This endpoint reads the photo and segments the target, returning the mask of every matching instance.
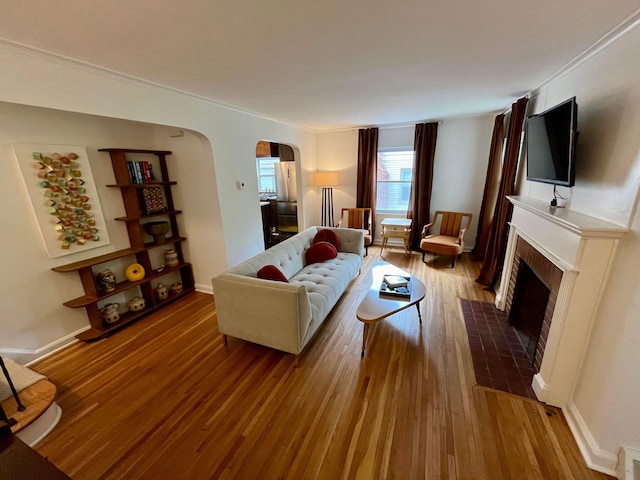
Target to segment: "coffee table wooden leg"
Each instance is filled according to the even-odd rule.
[[[422,325],[422,320],[420,308],[419,302],[418,302],[415,304],[418,312],[419,320],[420,325]]]
[[[368,323],[364,323],[363,334],[363,341],[362,346],[361,357],[364,357],[365,350],[367,337],[369,328],[369,324]]]

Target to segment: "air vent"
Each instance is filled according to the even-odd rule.
[[[619,454],[619,459],[617,471],[617,477],[621,480],[640,480],[640,451],[626,447],[622,447]]]

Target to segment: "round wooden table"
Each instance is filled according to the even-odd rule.
[[[420,310],[419,303],[426,295],[426,287],[422,282],[408,273],[384,261],[377,261],[373,263],[372,268],[369,274],[371,277],[371,285],[365,296],[358,307],[356,314],[357,319],[364,323],[362,348],[361,356],[364,357],[368,332],[370,324],[378,322],[400,311],[415,305],[417,309],[420,324],[422,324],[421,314]],[[380,294],[380,288],[384,275],[398,275],[410,278],[409,286],[411,290],[410,297],[399,297]]]

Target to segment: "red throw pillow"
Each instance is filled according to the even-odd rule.
[[[288,283],[288,280],[280,269],[274,265],[266,265],[260,269],[257,273],[257,278],[284,282]]]
[[[339,239],[334,231],[327,229],[320,229],[316,234],[313,241],[314,244],[320,242],[327,242],[333,245],[337,249],[339,249],[340,243]]]
[[[320,263],[333,258],[337,258],[337,250],[335,246],[328,242],[322,241],[315,243],[308,248],[305,253],[305,257],[307,264]]]

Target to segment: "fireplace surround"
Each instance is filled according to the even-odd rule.
[[[542,348],[536,351],[537,372],[534,376],[532,387],[539,400],[554,406],[564,407],[570,399],[581,367],[595,316],[618,245],[619,239],[628,229],[596,218],[566,209],[550,207],[546,202],[526,197],[509,196],[513,211],[501,283],[496,296],[496,307],[502,310],[510,309],[519,265],[523,260],[550,289],[549,299],[542,328],[544,336]]]
[[[541,309],[541,327],[538,333],[539,337],[531,340],[537,340],[532,352],[524,345],[528,353],[532,353],[532,361],[535,371],[539,373],[554,311],[562,277],[562,271],[535,248],[521,237],[517,237],[511,274],[509,281],[505,306],[506,312],[509,316],[510,321],[516,320],[519,314],[524,314],[523,309],[528,311],[530,307]],[[546,290],[546,297],[541,298],[542,292],[533,298],[525,298],[538,290]],[[523,305],[523,300],[527,303],[539,303],[531,306]],[[545,287],[537,286],[536,280]],[[518,331],[523,330],[514,325]],[[520,334],[521,340],[524,335]]]

